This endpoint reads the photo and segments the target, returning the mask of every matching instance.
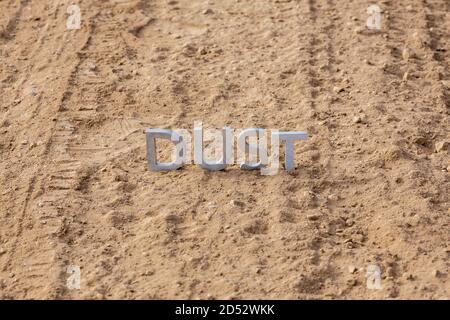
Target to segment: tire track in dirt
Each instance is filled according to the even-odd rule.
[[[39,201],[39,195],[45,191],[42,186],[38,187],[40,180],[41,170],[37,170],[36,174],[31,177],[28,186],[22,209],[17,220],[17,230],[6,260],[3,271],[10,270],[14,272],[17,281],[21,281],[15,287],[26,285],[22,293],[25,297],[29,294],[33,295],[40,291],[51,297],[55,296],[54,288],[59,287],[53,284],[59,280],[54,278],[59,274],[59,265],[57,260],[62,249],[58,248],[60,244],[55,236],[63,227],[64,218],[61,218],[61,207],[49,205],[48,199],[44,197],[43,201]],[[45,168],[51,160],[49,152],[53,143],[58,139],[54,132],[58,130],[60,112],[65,102],[66,97],[72,88],[72,79],[77,70],[81,61],[77,61],[68,76],[67,85],[57,109],[54,124],[49,131],[49,138],[43,149],[41,161],[40,169]],[[20,260],[16,255],[20,242],[20,251],[27,247],[27,258],[21,267],[17,266]],[[36,279],[42,279],[39,281],[40,285],[28,287],[26,283]],[[89,41],[92,34],[88,31],[88,35],[80,49],[82,51]],[[31,51],[36,53],[43,44],[43,41],[38,41],[36,47]],[[56,178],[63,179],[62,175],[51,174],[52,179]],[[30,204],[31,200],[37,204],[38,209]],[[19,95],[21,85],[15,95]],[[32,194],[37,191],[37,195],[32,198]],[[53,14],[56,18],[57,7]],[[35,248],[35,243],[39,243],[39,247]],[[38,215],[32,213],[37,211],[39,211]],[[44,30],[49,31],[47,27]],[[19,274],[15,274],[19,270]],[[43,260],[47,262],[40,262]]]
[[[93,270],[82,262],[87,259],[96,264],[107,263],[100,258],[92,257],[93,261],[86,258],[98,253],[93,250],[86,252],[82,243],[89,241],[89,245],[94,245],[91,241],[96,235],[98,226],[105,222],[104,218],[89,214],[92,201],[97,202],[89,194],[89,179],[98,171],[99,167],[113,163],[122,158],[124,152],[135,152],[136,145],[124,147],[125,141],[132,135],[141,130],[144,122],[136,117],[114,116],[109,113],[109,106],[115,102],[113,96],[120,81],[120,92],[125,92],[126,98],[123,108],[136,109],[136,92],[128,82],[133,80],[132,76],[125,71],[121,61],[134,59],[135,49],[128,43],[132,41],[126,33],[128,26],[115,18],[115,11],[120,11],[122,6],[136,8],[136,0],[127,2],[118,2],[108,6],[108,10],[101,11],[94,22],[95,32],[88,46],[82,53],[82,62],[74,80],[76,87],[72,95],[67,99],[62,111],[63,116],[59,122],[60,132],[51,154],[59,154],[59,163],[51,176],[47,188],[55,190],[51,197],[58,191],[62,193],[61,198],[75,196],[78,200],[74,207],[67,204],[68,209],[65,214],[68,218],[60,238],[67,245],[64,257],[66,265],[75,264],[80,265],[83,271],[83,285],[91,286],[90,274],[95,270],[96,284],[102,283],[102,279],[111,273],[103,274],[103,268]],[[60,297],[79,296],[80,292],[66,290],[61,284],[58,293]],[[65,270],[61,270],[59,283],[63,284],[66,277]],[[102,131],[109,130],[112,125],[115,130],[105,137]],[[111,72],[115,74],[112,81],[108,80]],[[103,203],[98,203],[98,208],[103,210]],[[117,69],[113,67],[117,62],[121,62]],[[96,294],[101,294],[102,290],[97,288]],[[112,265],[110,271],[117,266]],[[109,246],[113,240],[109,239]],[[118,137],[114,134],[118,132]]]
[[[317,73],[316,69],[317,65],[316,55],[317,49],[317,39],[315,33],[309,33],[307,53],[308,53],[308,67],[307,71],[308,77],[308,89],[307,87],[309,97],[308,102],[312,110],[316,109],[317,86],[319,86],[319,82],[317,78]],[[309,19],[311,25],[314,26],[317,19],[317,15],[316,0],[308,0],[307,4],[307,12]],[[300,14],[304,13],[302,11]]]
[[[291,280],[294,297],[299,298],[310,296],[320,296],[326,282],[335,277],[334,266],[329,263],[333,254],[327,257],[322,254],[325,248],[333,252],[334,242],[327,239],[322,230],[332,212],[326,197],[327,190],[334,183],[332,169],[333,155],[328,155],[327,149],[331,148],[331,141],[320,141],[318,137],[330,135],[334,126],[332,116],[333,91],[335,84],[334,72],[337,68],[335,56],[334,31],[336,27],[334,23],[334,15],[336,9],[333,1],[321,1],[309,0],[307,4],[310,23],[299,23],[301,29],[308,28],[307,35],[309,58],[309,69],[307,73],[309,86],[309,98],[314,111],[308,123],[308,131],[313,142],[309,141],[306,146],[302,145],[299,157],[302,160],[292,182],[282,184],[280,196],[284,196],[287,205],[285,215],[286,222],[294,222],[293,227],[282,231],[281,234],[290,234],[284,244],[286,255],[303,256],[307,263],[297,267],[294,272],[302,275]],[[293,233],[303,235],[293,237]],[[304,12],[300,9],[299,16]]]
[[[110,85],[105,82],[105,78],[102,74],[102,63],[100,59],[111,59],[112,48],[108,47],[118,40],[114,29],[118,27],[117,23],[101,15],[95,21],[95,31],[89,44],[83,52],[78,71],[73,79],[75,92],[67,100],[62,109],[62,117],[57,122],[57,128],[54,138],[54,149],[51,153],[56,162],[53,173],[47,186],[52,192],[47,193],[47,200],[51,203],[62,201],[70,195],[76,194],[80,201],[67,211],[70,216],[60,236],[61,240],[67,244],[68,249],[64,257],[67,264],[72,264],[72,260],[76,257],[78,238],[83,233],[84,225],[97,222],[89,219],[84,211],[86,200],[82,195],[86,180],[93,168],[104,158],[104,154],[110,148],[93,141],[84,141],[84,131],[91,121],[95,123],[105,108],[112,102],[108,93]],[[131,134],[128,121],[125,119],[118,122],[125,136]],[[65,270],[61,270],[60,279],[62,285],[66,276]],[[61,284],[59,294],[64,295],[68,294]],[[101,44],[106,42],[106,46]],[[123,41],[119,46],[123,45]]]
[[[427,105],[440,106],[438,124],[434,130],[430,131],[428,127],[436,119],[427,106],[420,109],[421,116],[416,118],[413,127],[424,133],[427,141],[421,143],[427,148],[426,152],[430,155],[434,153],[434,141],[448,138],[449,134],[445,128],[449,121],[445,82],[449,79],[447,58],[444,56],[448,53],[445,43],[442,39],[446,39],[448,34],[445,16],[448,3],[444,2],[423,0],[419,2],[421,8],[409,7],[407,2],[398,2],[398,8],[391,8],[398,14],[402,8],[407,8],[407,16],[418,17],[414,24],[416,28],[403,33],[401,38],[394,36],[390,42],[392,46],[398,43],[404,43],[402,56],[393,55],[399,64],[405,64],[408,72],[412,71],[413,75],[403,79],[402,87],[407,89],[405,95],[407,99],[411,86],[407,83],[422,75],[430,89],[424,90],[424,101]],[[437,180],[439,175],[434,168],[427,163],[416,163],[416,168]],[[398,30],[402,30],[412,26],[405,21],[402,25],[397,25]],[[421,192],[417,190],[417,197],[424,197]],[[445,207],[440,208],[445,211]]]
[[[344,179],[335,179],[342,176],[341,170],[331,170],[338,166],[342,157],[342,151],[338,151],[330,155],[320,153],[320,157],[329,157],[328,163],[333,165],[320,175],[320,180],[309,180],[310,191],[304,194],[310,195],[309,199],[304,197],[300,197],[304,202],[312,204],[313,212],[319,208],[324,211],[322,215],[309,224],[308,229],[312,231],[307,248],[311,250],[311,266],[320,265],[322,267],[308,269],[307,264],[303,266],[303,273],[307,275],[296,283],[296,288],[300,294],[312,295],[320,293],[324,279],[333,279],[333,274],[338,277],[333,281],[336,286],[335,295],[350,294],[354,289],[345,282],[345,274],[341,272],[340,258],[331,259],[333,250],[337,246],[339,251],[344,251],[347,255],[354,251],[359,256],[370,255],[377,250],[372,244],[364,244],[367,233],[364,226],[372,224],[369,222],[346,226],[345,220],[352,221],[340,207],[346,207],[349,201],[344,193],[335,200],[330,200],[322,193],[335,192],[349,183],[358,184],[362,188],[370,182],[366,179],[359,179],[349,176]],[[311,38],[310,44],[315,46],[307,51],[314,57],[310,64],[310,68],[314,66],[314,71],[309,72],[310,78],[320,83],[320,88],[314,102],[316,114],[320,114],[321,122],[329,123],[327,132],[323,132],[321,128],[315,135],[331,136],[337,127],[341,129],[336,134],[335,140],[336,147],[342,146],[342,137],[351,133],[353,125],[349,125],[342,117],[347,117],[362,109],[366,112],[371,112],[370,108],[363,107],[366,101],[359,97],[366,88],[358,82],[357,76],[345,76],[346,72],[338,75],[335,70],[331,71],[336,64],[331,63],[331,68],[317,68],[317,66],[328,65],[330,61],[336,61],[335,48],[341,47],[338,41],[347,42],[348,46],[344,48],[340,55],[345,54],[355,37],[378,37],[389,38],[366,31],[355,33],[348,33],[343,38],[342,33],[336,35],[332,33],[336,26],[347,24],[349,20],[359,21],[357,11],[346,5],[339,11],[347,13],[343,15],[338,15],[334,24],[334,15],[326,12],[336,12],[334,3],[330,1],[322,1],[314,2],[308,1],[309,12],[313,13],[310,18],[312,23],[317,23],[316,28],[325,28],[321,32],[317,32],[317,36]],[[392,47],[405,41],[404,35],[399,31],[405,28],[395,17],[403,17],[398,11],[396,16],[390,12],[391,17],[395,16],[392,23],[395,37],[388,41]],[[382,253],[383,258],[378,261],[383,264],[387,262],[395,267],[397,276],[404,270],[399,264],[398,259],[393,259],[389,249]],[[325,101],[320,98],[327,93],[322,88],[330,89],[334,86],[342,86],[342,91],[336,90],[337,100]],[[394,297],[398,295],[398,281],[395,277],[387,287],[388,296]],[[291,184],[284,184],[281,188],[284,192],[279,196],[286,195],[292,199],[292,190],[298,189],[299,185]],[[379,81],[376,87],[384,87],[391,91],[390,84],[392,80],[388,77],[374,78],[374,82]],[[368,60],[361,63],[362,70],[367,70],[368,75],[373,69],[373,61]],[[352,58],[344,56],[342,65],[347,66],[352,65]],[[387,161],[395,161],[395,150],[391,160],[389,153],[394,151],[388,151],[385,156]],[[380,92],[379,96],[388,98],[387,92]],[[393,243],[384,242],[388,248],[394,247]],[[420,192],[414,191],[416,197],[423,198]],[[377,50],[374,45],[368,45],[366,48]],[[338,235],[333,231],[337,228],[341,229]],[[389,176],[384,176],[383,180],[390,181]],[[393,232],[389,227],[385,229],[388,233]],[[296,244],[302,243],[301,239],[297,239]],[[345,79],[333,77],[334,74]],[[372,184],[372,189],[376,188],[376,184]],[[339,209],[333,214],[333,208]],[[438,12],[434,7],[431,12]],[[326,51],[326,58],[321,55]],[[430,176],[434,176],[433,172],[429,172]],[[290,234],[285,230],[282,234]],[[362,47],[359,43],[355,48]],[[353,161],[358,160],[354,158],[348,160]],[[335,106],[330,110],[329,105]],[[393,267],[384,265],[388,269]],[[294,204],[290,209],[296,208]],[[329,254],[324,255],[323,250]],[[322,144],[323,140],[316,143]],[[333,260],[333,265],[328,264]],[[375,45],[379,41],[375,39]],[[375,224],[379,228],[381,224]],[[317,228],[318,233],[313,232]],[[347,94],[348,89],[352,90]],[[300,232],[304,233],[305,228]],[[382,149],[379,154],[383,154]],[[326,180],[330,180],[327,184]]]
[[[357,27],[353,33],[345,33],[341,40],[354,48],[343,57],[343,65],[359,64],[359,68],[347,76],[353,86],[348,102],[349,105],[355,104],[355,111],[367,116],[367,120],[350,125],[341,135],[354,134],[356,146],[360,136],[364,136],[367,142],[368,133],[375,138],[389,132],[389,139],[382,143],[375,140],[376,149],[366,148],[363,143],[355,157],[346,159],[356,174],[370,170],[374,173],[374,178],[359,186],[371,200],[364,204],[364,214],[351,229],[363,231],[363,241],[360,245],[354,240],[356,247],[345,254],[353,254],[355,262],[364,257],[369,261],[370,257],[376,257],[374,261],[381,266],[383,271],[391,274],[390,280],[386,282],[383,292],[358,292],[368,296],[384,294],[388,297],[397,297],[411,290],[408,283],[402,283],[402,274],[410,268],[403,260],[404,246],[411,246],[411,233],[402,225],[401,216],[409,215],[415,217],[407,219],[422,221],[413,228],[418,234],[437,227],[430,222],[430,216],[437,214],[442,210],[432,204],[440,192],[432,186],[428,186],[429,194],[424,194],[423,189],[417,185],[414,177],[430,176],[438,180],[443,178],[442,173],[436,174],[437,170],[414,154],[416,147],[407,142],[415,130],[428,127],[430,122],[420,123],[431,115],[424,110],[405,110],[397,107],[398,102],[407,101],[421,103],[420,94],[415,95],[413,89],[416,85],[414,78],[405,83],[403,74],[410,68],[402,56],[402,45],[408,42],[411,32],[410,21],[418,22],[412,10],[405,10],[409,3],[389,2],[383,9],[383,30],[377,34]],[[342,24],[346,21],[353,21],[361,23],[357,14],[347,4],[342,6]],[[395,130],[406,112],[410,114],[406,119],[414,119],[404,131]],[[402,178],[392,176],[391,168],[395,165],[397,169],[404,173]],[[410,202],[399,201],[405,193],[414,200]],[[349,196],[344,194],[341,204],[345,206],[349,204]],[[342,292],[349,295],[359,289],[350,287]],[[360,154],[368,154],[361,163],[355,163]],[[380,229],[385,236],[384,240],[379,237]],[[341,156],[344,145],[336,153]],[[412,68],[413,74],[421,71]],[[422,96],[427,96],[429,92],[423,91]],[[419,117],[415,116],[414,112],[421,113]],[[337,143],[343,141],[337,137]],[[355,235],[349,235],[352,240]],[[337,258],[336,265],[341,260]],[[343,215],[339,209],[339,215]]]
[[[407,9],[404,19],[410,19],[414,24],[410,22],[403,28],[407,31],[404,41],[407,54],[403,50],[402,57],[412,70],[411,80],[404,81],[404,86],[411,91],[409,81],[414,82],[418,79],[424,79],[419,95],[411,94],[422,103],[415,111],[420,114],[411,125],[420,134],[424,141],[420,142],[417,137],[414,142],[428,155],[425,159],[414,163],[414,168],[419,174],[419,180],[422,175],[437,183],[422,183],[421,187],[413,189],[413,195],[425,204],[426,211],[420,215],[420,226],[411,240],[404,231],[405,241],[417,241],[431,233],[436,239],[450,233],[446,215],[450,207],[450,199],[447,191],[450,186],[443,169],[449,164],[449,158],[435,150],[435,146],[438,141],[448,141],[450,134],[448,127],[450,123],[448,99],[448,81],[445,89],[445,84],[449,77],[448,68],[448,57],[449,45],[443,39],[449,39],[449,31],[448,14],[449,2],[445,1],[423,0],[419,2],[419,7],[410,6],[408,1],[397,1],[396,15],[399,15]],[[448,247],[448,243],[443,243],[433,249],[431,255],[435,257],[434,261],[424,260],[420,263],[411,262],[409,265],[417,267],[419,274],[437,289],[442,283],[449,282],[445,279],[429,279],[426,272],[432,268],[448,268],[448,258],[439,254],[439,249]],[[423,294],[432,297],[449,294],[444,285],[444,290],[436,290],[434,295],[428,295],[427,290],[422,289]],[[428,246],[424,242],[420,245]],[[405,96],[411,95],[409,91]],[[405,265],[405,269],[411,266]],[[412,31],[408,30],[408,26]]]
[[[338,62],[330,76],[332,80],[330,89],[333,88],[332,98],[329,102],[332,107],[323,119],[330,131],[324,136],[331,136],[328,149],[335,150],[330,156],[330,165],[326,171],[333,174],[329,179],[332,183],[323,185],[330,196],[323,196],[328,211],[320,220],[318,232],[322,245],[321,249],[328,253],[323,259],[325,266],[331,263],[329,271],[333,272],[332,283],[327,285],[334,287],[332,295],[336,297],[349,295],[355,290],[363,290],[363,284],[353,285],[346,274],[346,262],[357,261],[363,257],[373,254],[371,244],[366,243],[366,223],[354,223],[352,217],[359,215],[361,220],[365,220],[370,214],[369,209],[359,209],[358,205],[365,208],[366,204],[353,203],[354,195],[346,193],[349,184],[359,185],[362,190],[366,184],[371,184],[370,180],[358,177],[359,168],[357,164],[363,153],[361,149],[358,136],[367,136],[372,129],[368,126],[360,128],[351,117],[360,117],[359,113],[371,111],[364,105],[368,102],[358,97],[363,96],[370,99],[375,92],[369,89],[379,87],[377,81],[386,81],[375,77],[372,81],[365,75],[361,77],[363,70],[368,74],[372,73],[370,57],[374,59],[379,59],[379,51],[375,48],[382,40],[382,33],[373,33],[365,28],[364,5],[356,5],[339,3],[339,10],[335,10],[335,4],[330,1],[321,1],[321,6],[330,11],[327,16],[328,23],[336,32],[330,30],[319,33],[328,34],[328,38],[338,50],[334,51]],[[347,172],[342,170],[344,160],[348,167],[355,167],[354,172]],[[357,25],[354,31],[345,30],[350,25],[350,21]],[[348,150],[358,151],[347,157]],[[327,21],[321,21],[320,26],[327,26]],[[350,216],[347,207],[354,207]],[[366,41],[372,38],[370,44]],[[365,43],[361,44],[360,37]],[[356,52],[357,59],[353,56]]]
[[[57,19],[59,12],[59,1],[51,3],[49,6],[55,5],[50,9],[48,16],[53,18],[46,22],[44,27],[39,31],[39,35],[30,47],[24,48],[21,54],[26,57],[30,56],[35,58],[27,63],[20,73],[23,76],[19,79],[14,99],[13,101],[21,101],[22,96],[26,88],[26,84],[32,80],[31,76],[41,69],[52,63],[59,58],[59,55],[52,55],[47,62],[43,63],[37,59],[38,55],[42,51],[45,40],[52,31],[50,27],[53,22]],[[68,32],[65,32],[60,46],[61,50],[66,44]],[[7,111],[4,117],[6,119],[12,110],[10,107]],[[34,117],[38,111],[37,106],[33,112],[32,118]],[[40,99],[41,95],[37,98]],[[25,7],[28,4],[24,4]],[[38,106],[40,101],[36,105]]]
[[[450,2],[444,1],[421,0],[420,3],[422,8],[421,12],[424,16],[425,26],[423,26],[427,31],[428,36],[431,41],[432,42],[427,44],[426,48],[428,48],[433,61],[437,63],[441,68],[436,70],[437,74],[433,79],[439,91],[436,102],[442,106],[443,112],[450,113],[450,81],[449,62],[450,58],[450,45],[447,43],[450,35],[449,29],[448,16],[450,9]],[[447,38],[447,42],[443,41]],[[444,80],[447,87],[445,87]]]
[[[448,42],[450,35],[448,18],[450,5],[449,1],[421,0],[420,2],[421,8],[420,12],[421,18],[419,25],[425,32],[423,47],[426,53],[427,60],[423,67],[426,72],[426,78],[432,82],[430,101],[433,101],[433,105],[440,107],[439,114],[441,114],[442,124],[443,130],[437,132],[435,139],[440,139],[444,140],[450,138],[450,130],[445,130],[450,124],[450,74],[449,69],[450,53],[450,45]],[[432,205],[437,206],[444,212],[450,208],[450,198],[446,198],[439,196]],[[427,166],[423,166],[420,170],[425,171],[436,180],[439,179],[436,173]],[[439,188],[444,194],[446,188]]]
[[[19,0],[19,7],[12,17],[8,22],[0,34],[0,38],[4,38],[8,41],[10,41],[14,38],[18,23],[23,12],[24,7],[28,6],[29,0]],[[15,1],[10,1],[10,6],[13,2]]]
[[[301,160],[296,171],[290,174],[280,171],[275,183],[271,181],[266,189],[277,190],[276,195],[271,196],[271,207],[278,208],[271,213],[271,233],[272,237],[270,244],[279,254],[280,259],[300,259],[307,262],[302,266],[298,264],[283,266],[283,270],[277,270],[285,276],[275,281],[280,284],[269,289],[272,296],[296,298],[319,295],[322,290],[325,279],[333,276],[334,272],[329,263],[321,265],[320,252],[322,248],[322,240],[319,236],[319,222],[310,220],[310,216],[318,217],[316,212],[325,210],[323,196],[319,194],[326,185],[327,177],[318,179],[319,172],[326,174],[317,161],[321,158],[320,147],[316,147],[307,141],[296,146],[296,158]],[[323,131],[328,131],[326,127],[320,124],[329,112],[329,106],[326,102],[333,86],[331,71],[335,62],[334,46],[331,40],[332,33],[322,37],[317,29],[322,27],[331,33],[334,27],[328,20],[327,10],[333,11],[333,3],[328,3],[329,8],[314,0],[297,2],[295,7],[297,20],[297,39],[300,50],[298,58],[300,64],[298,68],[295,85],[292,90],[301,92],[300,101],[291,101],[293,105],[306,102],[306,107],[310,109],[310,116],[307,120],[301,109],[291,108],[287,111],[289,119],[298,119],[295,129],[299,129],[301,125],[307,123],[305,129],[313,136],[321,136]],[[306,50],[307,56],[306,61],[302,58]],[[324,163],[330,162],[329,158]]]

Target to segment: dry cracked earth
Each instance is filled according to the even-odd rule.
[[[0,0],[0,299],[450,299],[450,0],[126,0],[76,1]],[[182,128],[191,130],[196,119],[211,129],[229,125],[235,128],[257,127],[308,131],[309,139],[295,144],[296,170],[268,177],[232,166],[221,172],[208,172],[192,164],[171,172],[151,172],[147,168],[144,128]],[[368,6],[375,3],[382,9],[381,31],[367,29]],[[369,265],[380,266],[381,289],[369,289],[366,284],[366,270]],[[67,6],[77,4],[81,11],[81,29],[67,29]],[[71,289],[67,284],[69,265],[81,267],[81,289]]]

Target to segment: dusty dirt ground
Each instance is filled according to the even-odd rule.
[[[84,0],[74,1],[0,0],[0,298],[165,299],[196,298],[209,299],[385,299],[450,299],[450,208],[450,0],[340,1],[341,0],[210,0],[206,1],[170,0]],[[213,129],[229,124],[234,128],[258,127],[308,131],[310,139],[296,144],[296,171],[268,177],[231,166],[224,172],[208,172],[193,164],[169,173],[147,171],[144,128],[192,128],[196,119]],[[366,30],[367,7],[374,2],[382,8],[382,31]],[[67,6],[73,3],[81,7],[81,30],[66,30]],[[366,288],[366,267],[377,264],[382,271],[381,290]],[[81,290],[70,290],[66,285],[68,265],[81,267]]]

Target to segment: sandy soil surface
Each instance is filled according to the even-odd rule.
[[[450,299],[450,210],[450,0],[297,0],[207,0],[133,0],[73,1],[0,0],[0,298],[161,299],[178,298],[231,299],[323,299],[390,298]],[[229,124],[234,128],[258,127],[308,131],[310,139],[296,144],[296,171],[269,176],[231,166],[224,172],[208,172],[193,164],[169,173],[147,171],[144,128],[192,128],[196,119],[213,129]],[[382,8],[382,31],[366,30],[367,7],[374,2]],[[67,30],[67,6],[73,2],[80,7],[82,17],[80,30]],[[381,267],[381,290],[366,287],[366,269],[370,264]],[[66,286],[68,265],[81,267],[81,290],[71,290]]]

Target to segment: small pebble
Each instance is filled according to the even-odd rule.
[[[402,80],[405,82],[409,79],[409,72],[408,71],[404,73]]]
[[[339,200],[339,196],[334,194],[332,194],[328,196],[328,200],[333,201],[337,201]]]
[[[235,200],[231,200],[230,203],[231,206],[238,207],[243,207],[244,205],[244,203],[240,201]]]
[[[357,269],[354,265],[350,265],[349,267],[348,265],[348,269],[349,273],[354,274],[357,270]]]
[[[353,123],[357,124],[362,123],[362,118],[359,116],[355,116],[353,119]]]
[[[437,278],[441,277],[442,275],[442,274],[438,269],[437,271],[436,269],[432,271],[432,275]]]
[[[405,47],[402,52],[402,56],[403,60],[408,61],[411,57],[411,51],[410,49]]]
[[[321,216],[322,215],[314,214],[308,214],[307,217],[308,220],[314,221],[318,220]]]
[[[333,86],[333,90],[335,93],[339,93],[344,91],[345,90],[341,87],[339,87],[335,86],[334,88]]]
[[[218,207],[217,206],[214,202],[210,202],[207,204],[207,208],[209,209],[213,209]]]
[[[445,150],[449,150],[450,148],[450,142],[446,141],[443,141],[436,143],[435,148],[435,152],[438,153]]]

